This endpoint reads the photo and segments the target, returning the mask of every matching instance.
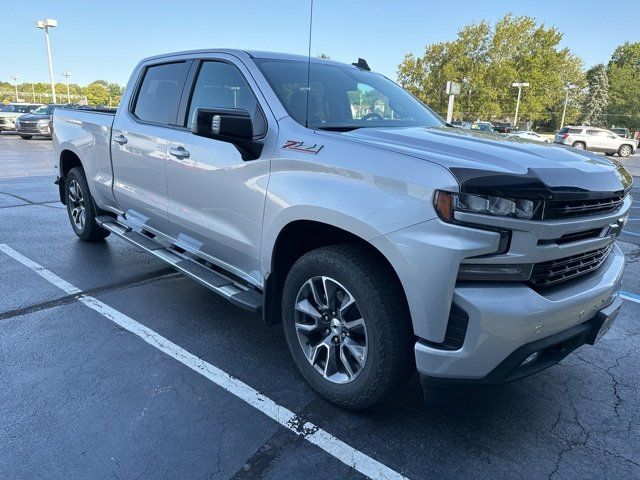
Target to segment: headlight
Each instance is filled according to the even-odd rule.
[[[47,119],[41,119],[43,120],[39,120],[38,123],[39,126],[48,126],[49,122],[49,120]]]
[[[442,220],[449,222],[454,222],[453,216],[455,211],[490,215],[505,216],[527,219],[532,219],[537,213],[540,203],[524,199],[514,199],[492,196],[479,195],[463,193],[453,193],[441,191],[437,191],[434,200],[435,208]]]

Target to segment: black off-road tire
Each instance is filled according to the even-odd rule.
[[[96,222],[96,208],[89,189],[83,169],[79,167],[75,167],[68,172],[65,178],[64,192],[66,200],[68,216],[73,230],[79,239],[86,242],[94,242],[102,240],[111,233],[107,230],[102,228]],[[73,195],[78,199],[78,194],[70,195],[70,188],[76,185],[80,187],[82,199],[82,204],[84,208],[84,222],[79,226],[75,220],[72,212],[78,207],[79,203],[72,200]]]
[[[321,248],[308,252],[293,265],[285,281],[282,301],[283,325],[288,346],[298,369],[309,383],[318,393],[331,402],[348,409],[357,410],[366,409],[383,400],[398,386],[407,381],[415,371],[414,338],[410,315],[402,288],[389,266],[365,247],[351,244],[342,244]],[[295,328],[295,307],[298,294],[303,284],[315,276],[328,276],[337,281],[351,292],[366,324],[368,349],[367,358],[360,374],[349,383],[335,384],[326,378],[311,365],[301,347]]]

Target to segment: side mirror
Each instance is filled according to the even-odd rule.
[[[243,160],[253,160],[259,158],[262,150],[263,144],[253,139],[253,123],[251,117],[247,111],[240,109],[224,109],[196,108],[193,119],[192,126],[192,134],[234,144],[242,156]]]

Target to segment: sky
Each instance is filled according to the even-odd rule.
[[[175,51],[216,47],[262,50],[306,54],[308,46],[309,0],[173,0],[113,0],[109,1],[73,0],[3,0],[2,45],[0,49],[0,81],[11,81],[11,75],[18,75],[21,82],[49,82],[44,33],[35,27],[35,20],[49,18],[57,19],[60,26],[50,31],[55,81],[63,82],[62,71],[71,72],[70,82],[85,85],[98,78],[125,85],[133,68],[143,57]],[[422,55],[426,44],[455,39],[457,31],[464,25],[482,20],[494,22],[507,13],[530,16],[565,33],[562,44],[583,59],[587,67],[608,61],[615,47],[627,41],[640,41],[640,10],[637,0],[619,0],[609,5],[599,0],[564,1],[532,0],[459,0],[455,1],[399,0],[315,0],[311,51],[313,55],[325,53],[335,60],[351,63],[359,57],[365,58],[373,69],[395,80],[397,66],[407,53]]]

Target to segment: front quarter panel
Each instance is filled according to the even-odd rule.
[[[280,136],[273,155],[265,209],[262,250],[262,271],[266,276],[271,270],[272,254],[278,235],[287,224],[299,220],[310,220],[328,224],[345,230],[367,241],[407,227],[436,218],[433,202],[434,190],[439,189],[458,191],[458,185],[454,178],[445,168],[427,161],[344,140],[338,136],[316,135],[312,131],[296,127],[288,117],[281,121]],[[307,146],[317,145],[313,152],[309,153],[282,147],[295,140]]]

